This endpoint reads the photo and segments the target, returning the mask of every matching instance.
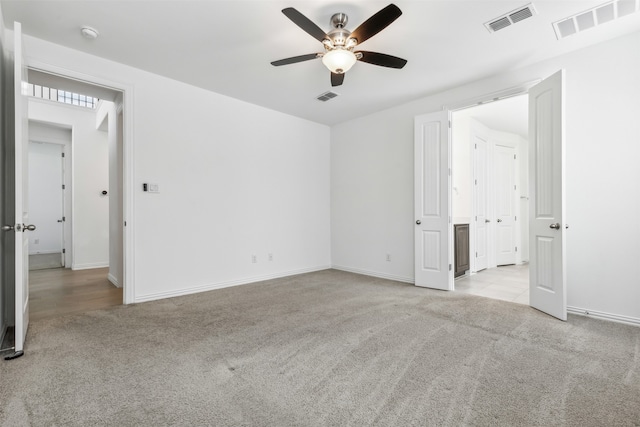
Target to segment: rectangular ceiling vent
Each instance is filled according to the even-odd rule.
[[[338,94],[330,91],[324,93],[319,95],[317,98],[320,101],[325,102],[338,96]]]
[[[492,33],[507,27],[531,17],[537,13],[536,9],[532,3],[528,4],[492,20],[484,24],[488,31]]]
[[[569,36],[619,18],[640,11],[640,0],[615,0],[607,2],[588,10],[563,19],[552,24],[557,38],[559,40]]]

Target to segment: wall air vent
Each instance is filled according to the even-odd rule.
[[[591,9],[563,19],[552,24],[555,31],[556,36],[559,40],[566,37],[627,15],[640,11],[640,1],[636,0],[614,0],[602,4]]]
[[[334,92],[329,91],[319,95],[317,98],[320,101],[325,102],[338,96],[338,94]]]
[[[494,19],[484,24],[487,29],[492,33],[512,25],[528,18],[536,14],[537,12],[533,4],[529,2],[529,4],[514,10],[501,16]]]

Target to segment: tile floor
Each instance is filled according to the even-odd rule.
[[[529,303],[529,267],[527,263],[522,265],[516,265],[504,266],[483,270],[473,275],[467,276],[462,276],[455,280],[455,291],[528,305]]]

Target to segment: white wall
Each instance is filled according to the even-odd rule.
[[[454,114],[452,116],[452,129],[451,134],[452,154],[452,212],[454,224],[462,224],[471,222],[473,195],[471,184],[473,174],[473,170],[471,146],[471,120],[468,114]]]
[[[109,265],[109,225],[108,197],[100,193],[108,188],[108,146],[107,133],[96,129],[96,115],[94,110],[38,99],[29,99],[29,119],[38,121],[61,124],[72,127],[71,159],[72,163],[71,172],[71,213],[70,218],[72,225],[72,249],[66,253],[72,260],[71,268],[78,269],[105,267]],[[33,140],[36,135],[29,135]]]
[[[337,266],[381,276],[392,276],[411,282],[414,276],[413,251],[413,119],[416,115],[441,110],[443,106],[458,103],[550,75],[561,68],[566,68],[567,212],[568,231],[567,254],[568,305],[574,308],[613,314],[619,319],[627,317],[640,323],[640,288],[635,270],[630,268],[640,257],[640,169],[636,166],[640,155],[640,78],[640,32],[524,68],[510,71],[391,109],[337,125],[332,128],[331,151],[332,204],[331,208],[333,264]],[[385,262],[384,253],[390,249],[395,255],[391,262]]]
[[[133,127],[133,170],[132,186],[124,190],[133,192],[134,218],[125,218],[134,229],[134,300],[142,301],[330,267],[329,128],[324,126],[243,102],[143,71],[68,49],[31,37],[25,37],[27,60],[71,70],[133,87],[133,93],[124,94],[133,98],[133,123],[124,124]],[[142,193],[144,182],[159,184],[160,194]],[[251,263],[251,254],[257,255],[257,263]],[[273,261],[268,261],[267,253],[273,253]]]
[[[36,230],[29,234],[29,254],[61,253],[63,248],[63,225],[57,221],[62,219],[63,213],[63,186],[62,154],[64,145],[30,141],[29,146],[29,187],[28,202],[29,220],[31,224],[37,224]]]

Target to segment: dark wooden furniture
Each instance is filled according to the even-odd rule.
[[[454,278],[463,275],[466,271],[470,269],[469,244],[469,224],[454,224],[454,247],[455,263]]]

